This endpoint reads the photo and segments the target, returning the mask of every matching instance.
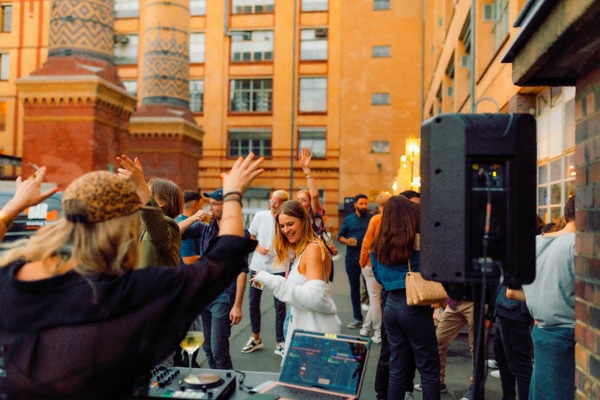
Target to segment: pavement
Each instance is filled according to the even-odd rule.
[[[274,325],[275,317],[272,292],[266,287],[261,299],[262,325],[261,335],[264,344],[264,348],[248,354],[241,353],[241,349],[246,343],[251,335],[249,313],[248,290],[246,290],[243,307],[244,314],[241,323],[233,327],[230,339],[230,348],[234,369],[242,371],[280,372],[282,358],[274,353],[275,343],[275,330]],[[441,394],[441,400],[460,400],[469,387],[469,379],[471,375],[472,365],[466,332],[465,328],[449,347],[445,382],[448,388],[448,393]],[[338,244],[339,254],[334,257],[335,276],[331,286],[333,298],[338,308],[338,315],[342,322],[342,333],[359,334],[357,329],[350,330],[345,326],[352,321],[352,309],[349,297],[349,286],[344,264],[345,246]],[[373,343],[371,349],[360,398],[367,400],[376,399],[374,384],[376,367],[379,357],[380,345]],[[488,400],[502,400],[502,393],[499,379],[491,377],[488,372],[485,384],[485,393],[484,398]],[[203,351],[199,351],[197,360],[202,368],[209,368]],[[422,399],[421,393],[415,390],[414,395],[416,400]],[[414,383],[420,383],[418,372]]]

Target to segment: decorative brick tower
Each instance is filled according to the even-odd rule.
[[[198,187],[198,163],[202,150],[203,130],[197,125],[189,108],[189,44],[190,4],[189,0],[149,1],[144,9],[143,26],[145,33],[142,67],[142,82],[140,90],[141,105],[130,120],[130,133],[128,154],[141,158],[146,176],[154,175],[171,179],[178,183],[183,189],[194,189]]]
[[[75,178],[88,171],[113,169],[115,157],[124,151],[123,145],[127,139],[129,119],[135,108],[136,99],[126,93],[113,63],[114,23],[114,0],[54,0],[51,5],[50,16],[50,29],[47,62],[29,76],[16,81],[24,109],[23,162],[24,174],[28,173],[27,164],[31,162],[48,167],[48,178],[62,189]]]

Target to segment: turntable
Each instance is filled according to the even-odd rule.
[[[158,366],[153,369],[150,374],[150,379],[146,381],[146,393],[142,393],[145,389],[138,386],[137,396],[150,398],[195,399],[209,399],[218,400],[227,399],[236,391],[236,377],[232,371],[208,370],[201,370],[195,369],[192,376],[187,376],[187,368],[181,368]]]

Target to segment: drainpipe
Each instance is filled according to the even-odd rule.
[[[295,150],[294,152],[295,144],[295,106],[296,102],[295,101],[296,63],[296,54],[297,48],[296,44],[297,32],[297,16],[298,12],[297,7],[297,0],[294,0],[293,5],[294,14],[293,23],[293,33],[292,56],[292,77],[291,100],[291,123],[290,146],[290,167],[289,192],[292,197],[293,195],[293,180],[294,172]]]

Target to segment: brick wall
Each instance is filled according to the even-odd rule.
[[[577,319],[576,330],[576,373],[577,399],[600,399],[600,357],[598,353],[600,349],[600,66],[586,75],[578,77],[576,91],[576,151],[577,227],[575,270],[576,274],[576,301],[575,310]]]

